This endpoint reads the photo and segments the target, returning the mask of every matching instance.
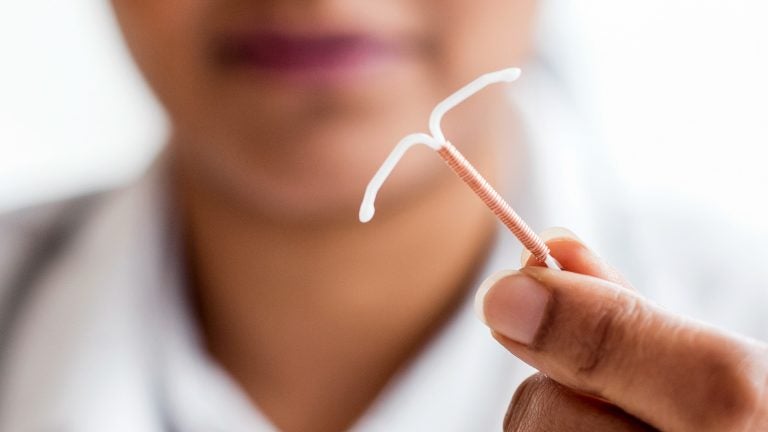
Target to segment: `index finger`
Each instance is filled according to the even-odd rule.
[[[616,269],[604,261],[582,242],[576,234],[564,227],[552,227],[541,232],[540,236],[548,246],[552,255],[556,258],[564,270],[595,277],[616,283],[628,289],[634,289],[630,282]],[[524,249],[521,258],[521,265],[526,266],[536,266],[543,267],[531,253]]]
[[[606,399],[646,422],[664,430],[744,430],[761,410],[768,373],[766,349],[763,345],[671,314],[658,308],[635,293],[613,282],[571,272],[529,267],[519,272],[509,272],[491,286],[482,303],[486,321],[494,331],[494,336],[512,353],[566,386]]]

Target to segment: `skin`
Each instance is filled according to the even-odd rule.
[[[487,252],[496,222],[428,149],[413,150],[384,189],[372,225],[360,225],[356,219],[360,196],[368,179],[400,136],[426,129],[426,120],[435,103],[481,73],[524,63],[529,53],[536,1],[467,0],[363,2],[354,0],[203,2],[192,0],[113,0],[115,15],[137,64],[168,113],[172,128],[167,153],[171,189],[182,226],[197,320],[210,354],[231,374],[255,404],[282,431],[333,431],[351,426],[399,368],[404,367],[467,295],[467,284]],[[403,49],[400,54],[365,72],[337,82],[294,82],[275,74],[222,67],[210,49],[222,35],[249,29],[277,28],[289,32],[361,31],[394,42]],[[512,185],[525,157],[520,149],[514,111],[501,92],[483,92],[447,117],[445,133],[494,184],[502,171]],[[567,407],[568,418],[599,422],[586,430],[610,430],[620,412],[625,423],[641,422],[618,408],[622,401],[600,402],[574,393],[577,386],[563,377],[561,385],[542,379],[520,388],[525,393],[517,401],[551,401]],[[543,409],[517,412],[514,403],[507,425],[513,429],[520,418],[541,431]],[[501,340],[512,352],[547,371],[531,351]],[[625,411],[651,422],[652,405]],[[574,269],[593,277],[605,277],[587,267]],[[578,281],[552,279],[567,286]]]
[[[554,255],[566,271],[555,271],[540,267],[527,255],[523,255],[524,268],[493,285],[483,299],[485,313],[494,337],[514,355],[541,371],[524,382],[514,395],[504,422],[504,431],[616,431],[762,431],[768,429],[768,345],[669,313],[641,297],[621,275],[567,230],[557,229],[543,234]],[[490,315],[499,306],[522,279],[534,280],[550,295],[546,308],[532,339],[522,342],[508,337],[495,329],[499,321]]]

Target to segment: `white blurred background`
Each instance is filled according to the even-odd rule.
[[[768,2],[761,0],[648,0],[641,2],[625,0],[550,0],[546,13],[543,42],[544,52],[561,69],[610,152],[609,156],[631,195],[673,194],[705,202],[754,230],[768,233],[768,199],[764,190],[768,183]],[[0,200],[2,210],[123,181],[141,171],[157,149],[166,128],[163,117],[127,57],[109,13],[108,1],[85,1],[27,0],[0,4]]]

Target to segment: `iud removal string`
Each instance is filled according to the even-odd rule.
[[[546,264],[549,268],[560,269],[559,263],[550,255],[550,250],[546,245],[467,160],[445,137],[440,126],[442,118],[448,111],[488,85],[495,83],[512,82],[519,78],[521,71],[515,67],[495,72],[484,74],[438,104],[431,113],[429,121],[430,135],[425,133],[415,133],[406,136],[398,143],[368,184],[360,209],[359,218],[364,224],[373,218],[375,211],[374,203],[377,193],[396,165],[409,148],[417,144],[426,145],[435,150],[446,163],[479,197],[500,220],[520,241],[540,263]]]

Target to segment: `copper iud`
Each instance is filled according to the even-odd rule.
[[[429,121],[431,135],[423,133],[415,133],[406,136],[398,143],[371,180],[366,189],[359,215],[360,221],[365,223],[371,220],[375,212],[374,201],[379,190],[398,162],[409,148],[417,144],[426,145],[435,150],[448,165],[480,198],[486,205],[519,240],[528,251],[541,263],[553,269],[560,269],[560,265],[550,254],[550,250],[540,237],[536,235],[533,231],[456,148],[446,140],[440,126],[442,118],[449,110],[489,84],[515,81],[520,75],[520,69],[511,68],[483,75],[438,104],[432,112]]]

